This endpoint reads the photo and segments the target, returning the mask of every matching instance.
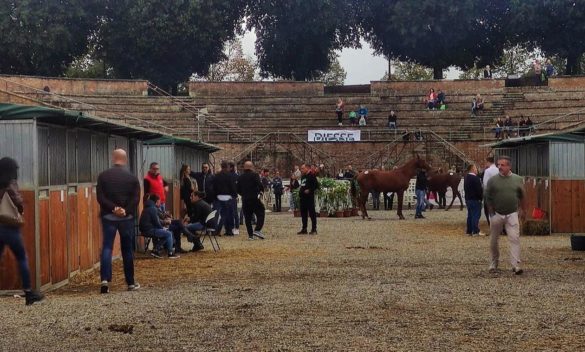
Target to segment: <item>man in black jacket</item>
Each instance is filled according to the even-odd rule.
[[[307,234],[308,216],[311,217],[312,228],[310,234],[315,236],[317,233],[317,222],[315,208],[315,193],[319,186],[316,176],[310,172],[309,168],[305,163],[301,167],[301,176],[299,193],[301,217],[302,217],[302,229],[296,234],[302,235]]]
[[[479,229],[479,222],[481,215],[481,204],[483,197],[483,191],[481,179],[477,175],[477,167],[473,164],[468,166],[467,170],[467,174],[464,179],[464,185],[465,199],[467,207],[467,222],[466,235],[472,236],[483,235]]]
[[[209,163],[202,163],[202,172],[191,172],[190,176],[197,181],[198,190],[205,193],[205,201],[210,204],[213,204],[215,197],[213,184],[214,176],[210,167]]]
[[[221,171],[214,176],[214,189],[217,200],[216,204],[217,206],[216,210],[219,212],[220,218],[217,228],[217,232],[218,234],[225,225],[225,236],[233,236],[234,219],[232,201],[237,194],[236,186],[232,175],[229,170],[227,161],[222,161],[221,166]]]
[[[139,220],[139,229],[143,235],[151,237],[164,239],[167,252],[169,258],[174,259],[179,257],[173,252],[173,233],[164,228],[160,221],[159,207],[161,205],[159,196],[152,193],[146,201]],[[161,258],[160,252],[155,244],[155,247],[151,253],[152,256],[156,258]]]
[[[418,171],[416,181],[415,188],[415,192],[417,199],[415,219],[422,219],[426,218],[421,214],[426,207],[426,199],[427,183],[428,183],[426,171],[422,169]]]
[[[276,170],[274,178],[272,180],[272,186],[275,197],[275,211],[277,212],[281,212],[282,200],[282,196],[284,189],[283,183],[282,179],[278,170]]]
[[[244,164],[244,171],[239,177],[237,183],[237,191],[242,197],[242,207],[249,240],[254,240],[254,236],[263,239],[265,238],[261,231],[264,223],[265,215],[265,210],[264,206],[260,200],[261,195],[264,189],[262,183],[258,174],[253,171],[254,167],[252,161],[246,161]],[[252,228],[252,216],[256,215],[256,226],[254,232]]]
[[[103,236],[102,251],[100,261],[101,293],[109,293],[109,283],[112,279],[112,252],[116,233],[119,232],[125,279],[129,290],[136,290],[141,286],[134,281],[133,249],[135,238],[134,216],[139,202],[140,194],[140,184],[138,178],[129,172],[126,166],[128,161],[126,152],[122,149],[116,149],[112,156],[114,166],[98,175],[96,191],[97,200],[100,206],[100,217],[102,222]]]
[[[207,218],[212,211],[212,207],[204,199],[205,193],[196,191],[191,194],[190,205],[188,208],[188,216],[185,220],[190,223],[186,227],[191,234],[194,234],[198,231],[203,231],[206,227],[206,222]],[[198,251],[204,249],[204,248],[199,238],[194,235],[188,235],[189,241],[193,242],[192,252]],[[210,225],[210,226],[215,227],[214,219]]]

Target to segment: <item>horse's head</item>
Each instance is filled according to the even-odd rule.
[[[424,169],[428,171],[432,169],[431,168],[429,164],[417,154],[414,160],[415,160],[415,167],[419,169]]]

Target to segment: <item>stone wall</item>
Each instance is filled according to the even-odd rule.
[[[505,80],[501,79],[495,79],[491,80],[450,80],[418,81],[375,81],[371,82],[371,95],[385,96],[394,95],[395,92],[406,93],[416,93],[424,96],[432,87],[436,91],[440,89],[444,91],[448,94],[452,93],[465,92],[475,93],[483,90],[498,91],[503,91],[505,84]]]
[[[324,86],[322,82],[298,82],[287,81],[283,82],[189,82],[189,92],[192,97],[218,96],[233,97],[260,96],[288,96],[292,97],[301,96],[322,96],[324,93]]]
[[[16,76],[0,75],[0,88],[6,84],[3,79],[37,89],[42,90],[48,87],[51,93],[66,95],[148,95],[147,81],[143,80],[116,80],[94,79],[79,79],[26,76]],[[16,90],[13,84],[8,90]]]
[[[562,77],[555,77],[549,78],[548,83],[549,87],[555,90],[572,90],[581,91],[585,90],[585,76],[578,76],[574,77],[568,76]]]

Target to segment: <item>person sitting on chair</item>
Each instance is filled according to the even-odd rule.
[[[139,224],[139,228],[143,235],[145,236],[164,239],[168,257],[172,259],[179,258],[173,250],[173,234],[164,228],[160,220],[158,208],[160,205],[160,200],[159,195],[151,194],[145,203],[145,207],[140,217]],[[152,257],[161,258],[160,252],[155,243],[155,246],[151,253]]]
[[[204,200],[205,196],[205,193],[197,191],[191,194],[191,203],[188,209],[188,216],[184,219],[190,224],[186,225],[188,231],[194,234],[199,231],[204,231],[206,228],[206,219],[212,211],[211,206]],[[189,240],[193,242],[192,252],[204,249],[199,237],[194,236]],[[215,224],[213,223],[211,227],[215,228]]]

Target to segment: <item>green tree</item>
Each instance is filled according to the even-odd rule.
[[[257,64],[254,58],[245,55],[243,51],[242,44],[240,39],[234,39],[225,44],[225,58],[219,62],[211,65],[208,74],[199,79],[209,81],[251,81],[255,80]]]
[[[394,72],[390,80],[399,81],[406,81],[427,80],[431,80],[433,77],[433,70],[427,67],[421,65],[414,62],[408,61],[402,62],[404,61],[394,60],[392,62],[394,66]],[[387,71],[382,80],[388,80],[388,73]]]
[[[95,28],[98,10],[94,0],[70,0],[50,1],[28,0],[13,1],[3,0],[0,4],[0,72],[7,74],[16,74],[57,76],[61,75],[72,61],[86,51],[88,37]]]
[[[529,1],[513,0],[511,8],[512,12],[511,28],[517,33],[514,37],[515,42],[520,43],[526,42],[540,47],[547,56],[557,55],[566,60],[565,75],[581,74],[581,58],[585,50],[585,0],[533,0]]]
[[[433,78],[438,79],[443,78],[443,70],[452,65],[465,69],[472,67],[477,60],[482,65],[490,62],[500,56],[505,38],[505,32],[501,24],[508,14],[508,0],[485,1],[469,0],[445,0],[441,1],[427,0],[416,1],[408,0],[363,0],[360,17],[363,30],[367,39],[377,51],[387,57],[395,57],[402,61],[412,61],[433,68]]]
[[[107,9],[98,36],[98,51],[104,61],[114,69],[116,76],[122,78],[147,79],[164,88],[175,92],[178,84],[185,81],[194,73],[203,76],[207,74],[211,64],[219,62],[225,57],[223,50],[225,42],[234,38],[237,30],[241,27],[242,18],[246,4],[246,0],[183,0],[173,1],[151,0],[105,0]]]
[[[279,78],[301,80],[312,80],[318,78],[324,72],[328,72],[333,60],[333,52],[346,46],[359,46],[359,34],[355,25],[355,11],[353,6],[356,2],[352,0],[289,0],[285,1],[263,0],[251,0],[248,8],[247,23],[248,28],[255,31],[257,36],[256,45],[256,50],[262,77],[272,76]]]
[[[345,70],[341,65],[338,59],[338,56],[336,56],[327,72],[321,74],[321,76],[317,77],[317,80],[323,81],[326,86],[339,86],[344,85],[345,80],[347,76],[347,72]]]

